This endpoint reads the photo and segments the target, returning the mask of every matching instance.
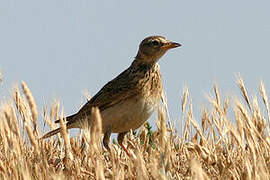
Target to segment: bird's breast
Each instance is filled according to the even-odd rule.
[[[140,95],[124,101],[117,105],[118,106],[113,106],[105,110],[101,113],[103,120],[103,130],[105,131],[110,128],[111,128],[112,132],[115,133],[125,132],[130,130],[131,129],[135,130],[141,126],[152,114],[158,105],[160,101],[160,99],[155,97],[144,97]]]

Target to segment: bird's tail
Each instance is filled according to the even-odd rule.
[[[66,128],[68,129],[77,127],[76,126],[76,125],[75,121],[71,121],[75,115],[70,115],[72,116],[69,116],[65,118],[67,122],[66,124]],[[61,127],[58,128],[47,133],[40,138],[41,139],[45,139],[50,137],[60,132],[61,131]],[[55,123],[59,123],[60,121],[61,120],[56,120]]]
[[[50,137],[60,132],[61,131],[61,127],[59,128],[58,128],[47,133],[43,136],[39,139],[45,139]]]

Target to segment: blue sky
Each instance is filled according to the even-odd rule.
[[[32,91],[38,106],[40,114],[44,105],[52,103],[54,99],[59,99],[64,108],[65,114],[69,115],[76,112],[84,101],[83,92],[87,90],[93,95],[107,82],[117,75],[130,65],[137,52],[140,41],[150,35],[162,35],[173,41],[181,43],[182,47],[170,51],[160,61],[165,91],[167,92],[170,115],[174,123],[178,124],[181,114],[180,107],[182,90],[186,84],[189,88],[195,112],[199,114],[203,105],[208,103],[204,95],[212,90],[213,82],[217,82],[221,91],[224,96],[233,96],[239,92],[235,83],[237,73],[241,73],[245,81],[250,94],[255,95],[258,90],[258,85],[260,80],[264,81],[266,88],[270,90],[269,66],[270,54],[269,46],[270,38],[270,1],[233,0],[221,1],[212,0],[196,1],[186,1],[182,0],[174,1],[108,1],[102,0],[98,1],[82,0],[75,1],[67,0],[23,0],[5,0],[0,2],[0,69],[3,74],[3,85],[0,90],[0,97],[9,99],[11,86],[24,80]]]

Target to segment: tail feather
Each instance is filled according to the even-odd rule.
[[[66,127],[67,129],[76,128],[77,128],[76,123],[77,125],[76,121],[73,120],[73,118],[75,115],[76,114],[66,117],[66,122],[67,120]],[[61,127],[58,128],[47,133],[43,136],[39,139],[45,139],[50,137],[60,132],[61,131]],[[59,121],[61,120],[58,120],[54,122],[58,123],[61,122]]]
[[[39,139],[45,139],[50,137],[60,132],[61,131],[61,127],[59,128],[58,128],[47,133],[43,136]]]

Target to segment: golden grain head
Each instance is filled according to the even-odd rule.
[[[60,138],[40,141],[34,129],[41,128],[35,119],[38,112],[31,92],[24,82],[22,86],[24,97],[19,89],[15,88],[13,92],[13,102],[1,102],[0,113],[0,179],[235,179],[269,179],[270,140],[268,129],[268,120],[269,114],[267,94],[262,82],[259,87],[260,94],[263,101],[262,106],[256,97],[250,98],[244,85],[244,81],[240,79],[238,84],[243,96],[235,99],[223,97],[215,83],[212,98],[209,99],[211,107],[204,107],[200,117],[196,117],[193,113],[193,108],[188,90],[184,89],[182,104],[182,120],[184,124],[184,132],[176,132],[175,128],[167,128],[167,122],[166,109],[163,105],[158,112],[157,130],[146,125],[136,134],[127,135],[124,142],[133,156],[128,157],[118,144],[112,144],[111,152],[107,152],[101,145],[102,133],[101,135],[100,113],[96,107],[91,111],[96,125],[90,131],[83,131],[83,136],[76,136],[71,139],[66,129],[65,119],[60,118],[60,125],[62,129]],[[59,103],[55,102],[43,109],[43,116],[50,127],[54,126],[53,120],[59,117]],[[234,115],[227,113],[229,108],[234,110]],[[243,97],[245,104],[240,101]]]

